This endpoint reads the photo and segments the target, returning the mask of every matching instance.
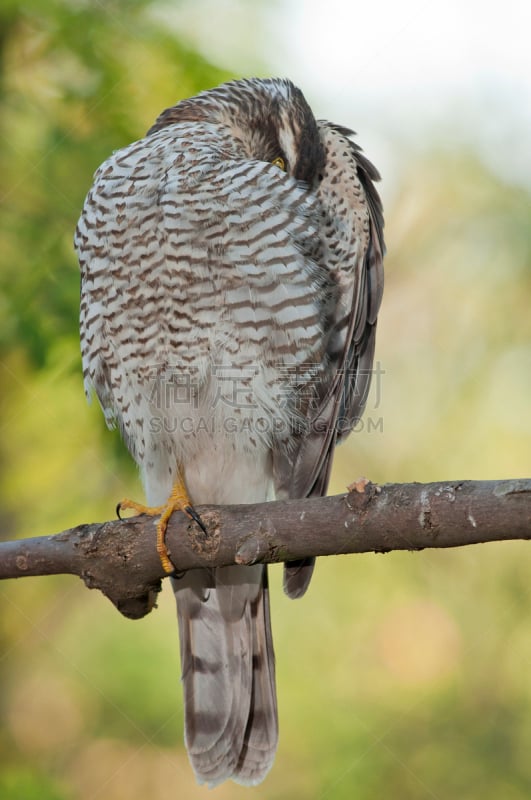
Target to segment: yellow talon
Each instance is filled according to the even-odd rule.
[[[169,574],[175,572],[175,567],[171,562],[165,542],[166,533],[168,522],[174,511],[183,511],[200,526],[205,533],[207,532],[199,516],[193,507],[187,492],[184,480],[179,473],[166,504],[162,506],[151,507],[125,499],[118,504],[117,509],[118,516],[122,509],[134,510],[139,514],[147,514],[153,516],[161,515],[157,525],[157,533],[156,548],[164,571]]]
[[[165,507],[165,506],[152,507],[141,504],[126,498],[119,502],[116,509],[119,517],[122,510],[134,510],[139,515],[144,514],[152,516],[156,516],[162,513]]]

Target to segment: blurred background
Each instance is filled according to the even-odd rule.
[[[339,492],[360,474],[380,483],[531,476],[531,59],[528,41],[531,15],[528,1],[505,0],[502,7],[474,0],[435,2],[259,0],[106,0],[4,0],[0,7],[0,534],[5,538],[53,533],[80,523],[108,519],[121,496],[142,497],[137,474],[116,433],[107,432],[97,402],[88,407],[83,394],[78,347],[78,269],[72,245],[73,231],[95,168],[113,151],[142,136],[160,111],[180,99],[237,76],[285,74],[301,86],[317,115],[356,129],[359,143],[382,172],[388,254],[376,357],[382,375],[371,393],[364,422],[337,454],[331,492]],[[211,792],[195,784],[183,747],[178,645],[173,597],[166,587],[157,610],[141,622],[126,621],[105,599],[70,576],[9,581],[0,586],[0,797],[4,800],[170,800],[174,798],[316,798],[346,800],[527,800],[531,794],[531,554],[522,542],[452,550],[321,559],[307,598],[294,603],[281,595],[279,568],[272,568],[272,614],[277,657],[281,739],[275,767],[263,785],[250,791],[229,783]]]

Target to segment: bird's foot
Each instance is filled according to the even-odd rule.
[[[187,492],[183,479],[179,477],[176,481],[166,504],[162,506],[152,507],[144,505],[128,499],[122,500],[117,506],[117,513],[119,517],[122,510],[133,510],[140,514],[147,514],[153,516],[161,515],[157,525],[157,535],[156,548],[165,573],[172,574],[176,569],[169,556],[165,541],[168,522],[174,511],[183,511],[187,516],[198,524],[206,535],[207,531],[200,517],[193,507]]]
[[[144,514],[152,516],[157,516],[162,513],[166,506],[151,507],[134,501],[127,498],[125,498],[117,504],[116,511],[118,518],[121,519],[121,512],[124,510],[133,510],[139,515]]]

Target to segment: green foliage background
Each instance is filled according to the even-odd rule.
[[[442,552],[329,559],[320,563],[310,593],[298,604],[281,595],[278,569],[273,569],[273,621],[277,654],[281,739],[276,765],[264,785],[251,791],[229,784],[214,790],[213,797],[310,798],[424,800],[526,800],[531,793],[531,604],[528,547],[517,543]],[[0,7],[0,205],[0,530],[3,538],[51,533],[82,522],[108,518],[121,495],[142,496],[136,473],[117,436],[106,431],[98,407],[86,405],[82,387],[77,328],[79,278],[71,237],[94,170],[110,152],[141,136],[164,106],[236,75],[211,63],[163,26],[148,0],[97,3],[68,0],[11,0]],[[331,491],[339,491],[361,473],[378,482],[530,476],[531,470],[531,230],[531,195],[494,175],[473,151],[434,143],[422,153],[409,152],[394,195],[387,205],[387,281],[377,353],[383,374],[373,389],[362,428],[338,452]],[[172,596],[164,591],[158,610],[143,621],[127,622],[98,594],[89,592],[73,577],[5,582],[0,589],[0,797],[6,800],[127,800],[206,797],[209,790],[195,785],[183,748],[177,631]]]

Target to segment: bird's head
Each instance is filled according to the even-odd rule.
[[[191,98],[184,100],[163,112],[148,133],[153,133],[169,125],[184,122],[203,122],[216,123],[227,127],[247,158],[271,162],[296,179],[312,184],[317,180],[324,163],[324,154],[315,118],[302,92],[290,80],[277,78],[263,79],[252,78],[228,82]]]

